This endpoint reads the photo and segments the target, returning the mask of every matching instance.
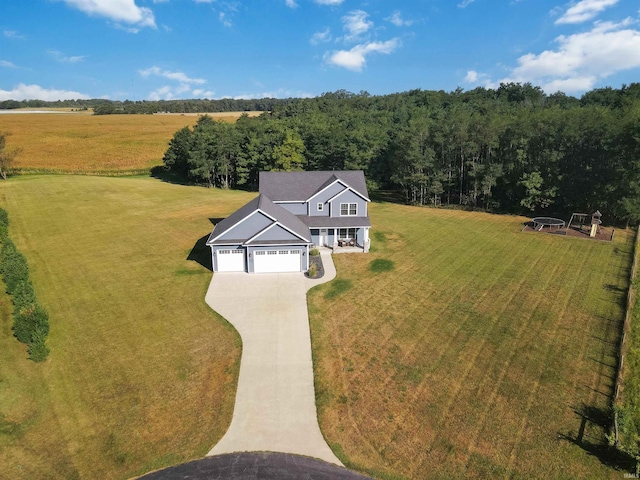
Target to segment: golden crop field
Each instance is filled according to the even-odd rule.
[[[0,133],[8,134],[7,147],[19,147],[20,151],[15,164],[16,168],[27,171],[84,173],[120,173],[144,170],[160,164],[169,142],[176,131],[186,126],[192,126],[197,122],[198,114],[114,115],[94,116],[81,113],[0,114]],[[243,112],[226,112],[207,114],[220,120],[235,121]],[[248,112],[252,115],[257,115],[261,112]]]

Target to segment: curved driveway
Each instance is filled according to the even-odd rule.
[[[207,455],[212,455],[248,451],[268,451],[298,454],[318,458],[338,465],[342,465],[327,445],[318,426],[315,399],[309,325],[306,297],[306,291],[315,285],[329,281],[335,277],[335,268],[329,251],[322,251],[325,274],[320,280],[310,280],[300,273],[260,274],[234,273],[214,274],[206,296],[207,304],[231,323],[241,335],[243,347],[233,418],[229,430]]]

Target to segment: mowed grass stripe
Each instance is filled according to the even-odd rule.
[[[619,265],[610,261],[629,261],[628,232],[619,231],[614,245],[520,232],[524,218],[416,208],[372,203],[370,211],[374,227],[385,233],[378,242],[373,234],[374,251],[368,256],[337,257],[338,277],[351,282],[353,289],[331,300],[323,298],[328,285],[309,293],[320,420],[324,433],[346,462],[378,477],[428,478],[504,476],[508,470],[510,457],[515,449],[514,475],[540,477],[568,472],[606,476],[612,473],[572,443],[558,439],[559,432],[567,435],[576,428],[572,405],[584,398],[575,385],[595,385],[602,373],[573,356],[580,356],[592,329],[602,331],[607,325],[596,317],[612,292],[601,288]],[[366,268],[375,257],[391,261],[395,267],[390,272],[372,273]],[[621,318],[619,309],[602,312],[615,325]],[[581,306],[572,305],[582,289],[588,298]],[[590,344],[589,353],[599,355],[603,345]]]
[[[241,343],[236,332],[204,304],[204,297],[211,272],[195,262],[186,260],[197,241],[212,230],[208,218],[223,218],[250,199],[252,194],[173,185],[147,178],[51,177],[17,177],[1,185],[0,204],[10,212],[12,236],[28,259],[37,295],[51,314],[50,360],[42,365],[30,364],[28,376],[12,380],[8,386],[21,400],[25,407],[8,406],[0,383],[0,413],[24,427],[24,433],[0,449],[0,462],[13,478],[124,478],[204,455],[224,433],[231,419]],[[46,386],[37,398],[28,394],[37,380]],[[0,351],[0,378],[9,366]],[[39,465],[36,469],[23,475],[19,465]],[[61,465],[59,475],[52,474],[46,463]],[[11,349],[21,348],[15,340]]]

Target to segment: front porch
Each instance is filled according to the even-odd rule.
[[[330,228],[323,228],[311,229],[311,235],[314,246],[319,247],[326,247],[330,249],[335,253],[368,253],[370,245],[369,232],[369,227],[352,227],[346,228],[332,227]]]

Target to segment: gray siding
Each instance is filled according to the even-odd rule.
[[[356,231],[356,241],[359,246],[364,246],[364,233],[365,229],[363,228],[358,228]]]
[[[278,203],[278,205],[287,210],[295,215],[307,215],[307,203]]]
[[[309,201],[309,216],[329,216],[329,207],[326,201],[346,188],[340,183],[336,183],[325,190],[319,194],[313,197]],[[324,207],[322,212],[317,211],[317,203],[323,203]]]
[[[357,203],[357,217],[367,217],[367,202],[357,195],[350,190],[349,190],[335,198],[331,203],[331,217],[340,217],[340,203]]]
[[[274,222],[260,212],[256,212],[256,213],[246,218],[237,225],[231,228],[227,231],[219,238],[215,241],[222,241],[226,239],[237,240],[245,240],[250,238]]]
[[[319,244],[319,229],[312,229],[310,230],[311,234],[311,239],[314,246],[318,246]]]
[[[300,241],[300,238],[283,228],[279,225],[274,226],[276,227],[271,228],[254,239],[251,243],[258,243],[261,241]]]

